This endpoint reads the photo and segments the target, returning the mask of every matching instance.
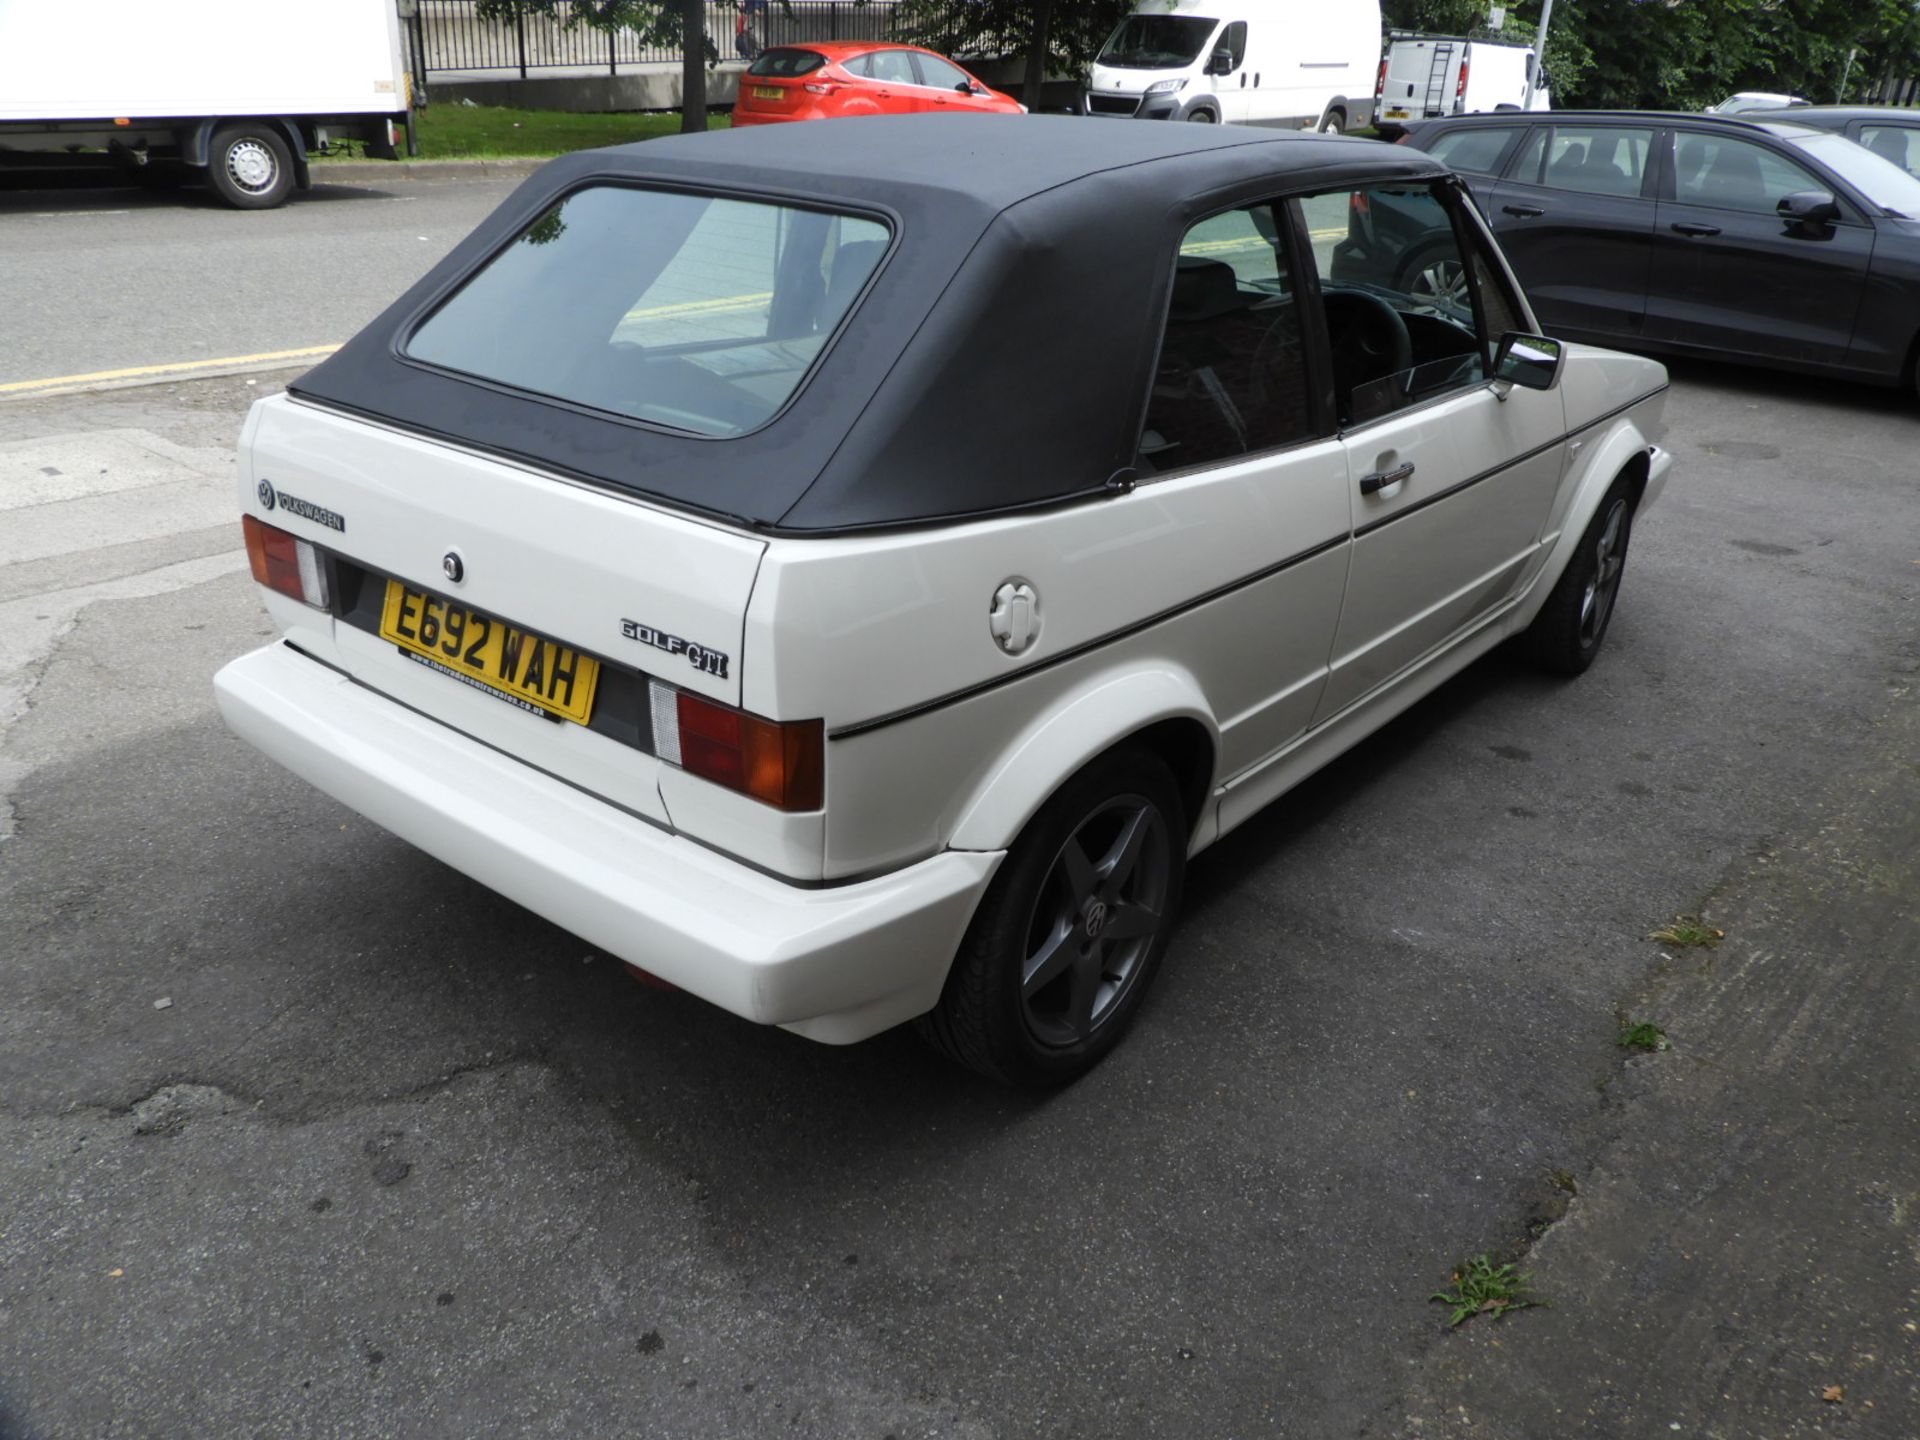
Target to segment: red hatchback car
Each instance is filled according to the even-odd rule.
[[[874,42],[831,42],[818,44],[778,46],[759,54],[742,77],[732,124],[736,126],[860,115],[920,113],[1022,113],[1025,107],[1005,94],[992,90],[952,62],[929,50]]]

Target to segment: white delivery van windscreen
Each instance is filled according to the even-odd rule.
[[[1138,11],[1125,17],[1111,34],[1096,59],[1095,65],[1125,70],[1186,71],[1203,59],[1203,51],[1219,24],[1217,16],[1177,12],[1170,6]]]

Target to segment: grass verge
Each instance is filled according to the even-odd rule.
[[[416,126],[422,153],[416,158],[428,160],[547,157],[576,150],[648,140],[680,132],[680,112],[583,113],[463,105],[441,101],[418,112]],[[723,113],[709,113],[709,128],[727,128],[731,118]]]

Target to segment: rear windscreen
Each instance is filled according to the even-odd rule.
[[[792,78],[811,73],[826,64],[826,56],[809,50],[783,47],[767,50],[752,62],[747,73],[757,76]]]
[[[602,184],[575,192],[545,212],[416,329],[403,350],[413,360],[553,398],[699,435],[738,436],[767,422],[797,389],[886,251],[890,231],[876,219],[756,202]]]

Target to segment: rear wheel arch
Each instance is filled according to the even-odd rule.
[[[1143,746],[1168,767],[1179,790],[1189,842],[1201,831],[1217,758],[1216,728],[1197,682],[1187,673],[1169,668],[1131,671],[1096,681],[1063,700],[1008,747],[1004,759],[973,792],[947,842],[951,849],[1002,850],[1014,844],[1035,814],[1086,769],[1127,745]]]

